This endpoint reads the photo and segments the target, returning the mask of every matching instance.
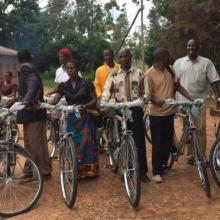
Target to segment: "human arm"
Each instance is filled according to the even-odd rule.
[[[95,89],[97,97],[101,97],[102,93],[102,91],[100,79],[100,73],[98,69],[96,70],[95,81]]]
[[[105,100],[109,100],[114,89],[113,82],[114,75],[112,74],[110,74],[107,79],[105,83],[103,92],[101,96],[101,99]]]
[[[190,95],[186,89],[181,85],[179,81],[178,81],[176,86],[176,90],[182,95],[186,98],[191,101],[194,101],[194,97],[190,96]]]

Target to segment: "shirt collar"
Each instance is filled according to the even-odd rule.
[[[196,63],[199,61],[199,56],[197,56],[197,57],[193,62],[187,55],[186,57],[186,61]]]

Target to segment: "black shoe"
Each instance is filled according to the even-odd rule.
[[[149,177],[145,174],[142,174],[141,177],[141,182],[142,182],[146,183],[151,181]]]

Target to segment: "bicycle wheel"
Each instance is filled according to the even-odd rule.
[[[122,154],[123,172],[125,183],[125,185],[128,197],[130,203],[134,208],[138,206],[140,199],[141,186],[140,175],[139,164],[138,160],[137,151],[134,141],[131,135],[127,135],[122,142]]]
[[[199,143],[198,138],[195,132],[193,132],[193,139],[194,151],[197,169],[198,169],[199,177],[200,178],[203,189],[208,197],[209,197],[210,199],[211,195],[210,185],[206,168],[204,160],[204,157],[202,151],[201,151]]]
[[[17,143],[19,139],[20,134],[18,126],[15,122],[12,124],[12,136],[15,143]]]
[[[51,159],[57,159],[58,157],[57,148],[58,150],[59,140],[59,123],[57,119],[53,120],[51,120],[50,123],[50,134],[51,148],[49,150],[49,155]]]
[[[6,144],[1,145],[0,154],[0,216],[9,217],[24,213],[30,210],[36,203],[40,197],[42,190],[43,185],[41,175],[38,168],[36,164],[32,159],[29,153],[23,149],[20,145],[15,144],[12,150],[6,150],[8,143],[4,143]],[[26,172],[26,178],[24,178],[24,171],[27,165],[29,167],[29,171]]]
[[[144,123],[144,125],[145,135],[148,141],[152,144],[151,136],[150,129],[150,124],[149,115],[145,115],[143,119]]]
[[[68,137],[65,141],[64,146],[61,147],[60,152],[60,176],[62,193],[65,203],[68,208],[72,208],[76,200],[77,194],[78,176],[77,163],[76,154],[76,150],[74,145],[72,141],[72,137]]]
[[[116,126],[118,125],[114,125],[114,120],[109,119],[107,126],[107,132],[108,148],[108,152],[109,160],[111,167],[111,169],[113,173],[117,173],[118,167],[117,162],[115,156],[115,152],[117,148],[117,139],[116,134],[117,136]]]
[[[220,186],[220,138],[218,137],[214,143],[211,148],[210,155],[210,167],[212,175],[215,181],[219,188]]]

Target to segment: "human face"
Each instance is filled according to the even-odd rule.
[[[199,46],[197,42],[193,39],[192,39],[188,41],[187,44],[187,53],[190,59],[196,59],[198,55]]]
[[[111,65],[113,62],[114,56],[112,52],[113,51],[108,50],[104,50],[104,59],[106,63]]]
[[[132,57],[130,51],[128,50],[121,50],[119,53],[119,61],[121,65],[121,68],[124,69],[130,69],[131,65],[131,61]]]
[[[66,59],[64,55],[63,54],[59,52],[59,54],[58,55],[60,64],[64,64]]]
[[[78,75],[78,68],[71,62],[67,62],[65,66],[67,74],[69,75],[70,79],[75,79]]]
[[[8,82],[6,83],[11,83],[12,78],[10,74],[8,73],[4,73],[3,78],[4,76],[4,81]]]

